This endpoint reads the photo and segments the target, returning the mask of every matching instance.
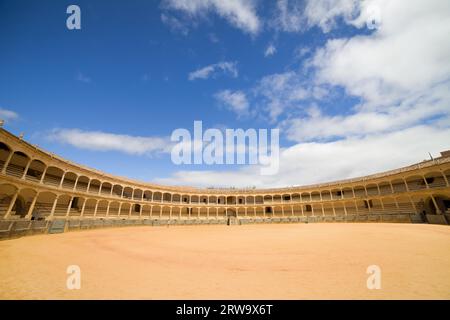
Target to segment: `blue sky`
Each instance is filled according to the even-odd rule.
[[[450,147],[449,115],[450,111],[450,46],[446,44],[450,26],[450,9],[448,1],[399,1],[390,5],[385,1],[322,0],[316,1],[173,0],[153,1],[0,1],[0,118],[6,119],[6,128],[15,133],[25,132],[26,140],[72,160],[111,173],[159,183],[206,186],[274,186],[299,185],[351,177],[393,168],[423,160],[429,152],[435,155]],[[263,177],[251,166],[176,166],[171,163],[169,153],[163,150],[169,136],[176,127],[192,130],[194,120],[202,120],[205,128],[280,128],[282,150],[279,175]],[[81,30],[68,30],[66,9],[72,3],[81,8]]]

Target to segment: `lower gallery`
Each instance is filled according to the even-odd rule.
[[[441,157],[394,170],[364,177],[308,186],[274,189],[234,190],[206,189],[155,185],[114,176],[76,164],[43,150],[0,128],[0,239],[0,299],[450,299],[450,152],[442,152]]]

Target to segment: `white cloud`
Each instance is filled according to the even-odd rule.
[[[304,12],[305,19],[308,27],[319,26],[323,32],[328,32],[336,26],[336,18],[342,17],[346,22],[352,21],[359,8],[359,4],[363,2],[356,0],[307,0]],[[365,2],[367,3],[371,1],[370,0]]]
[[[372,34],[365,36],[356,36],[349,39],[341,39],[329,40],[324,48],[318,50],[311,64],[317,69],[317,81],[344,87],[349,94],[362,97],[367,107],[389,106],[395,104],[414,93],[430,90],[436,85],[444,81],[449,87],[450,69],[450,43],[447,38],[450,33],[450,2],[445,0],[436,0],[430,1],[412,0],[380,1],[363,2],[360,14],[352,23],[361,27],[365,26],[364,22],[368,4],[378,7],[381,14],[381,27]]]
[[[264,53],[264,56],[267,57],[271,56],[275,54],[277,50],[275,46],[272,44],[270,44],[266,49]]]
[[[2,108],[0,108],[0,119],[3,120],[15,120],[19,118],[19,116],[16,112]]]
[[[169,153],[171,150],[171,143],[169,138],[157,137],[144,137],[107,133],[99,131],[85,131],[78,129],[55,129],[48,135],[48,139],[65,144],[68,144],[81,149],[96,151],[115,151],[133,155],[148,155],[160,153]]]
[[[215,94],[215,98],[224,105],[230,110],[234,112],[239,116],[242,116],[247,114],[249,110],[249,104],[246,96],[244,92],[240,91],[235,91],[233,92],[229,90],[224,90]]]
[[[258,33],[261,27],[261,23],[256,11],[254,0],[229,0],[225,1],[221,0],[164,0],[162,3],[162,7],[166,9],[178,10],[188,15],[192,18],[206,16],[209,12],[213,12],[225,19],[233,26],[242,30],[247,33],[254,34]]]
[[[214,76],[220,71],[231,76],[235,78],[238,76],[237,62],[221,62],[209,65],[189,73],[188,78],[190,80],[203,79],[207,79],[212,76]]]
[[[283,73],[274,74],[263,77],[253,91],[258,98],[262,98],[263,111],[269,115],[269,119],[273,122],[277,120],[279,116],[288,110],[300,106],[300,103],[313,98],[315,99],[323,97],[326,93],[325,89],[317,87],[299,74],[293,71],[288,71]]]
[[[337,141],[322,143],[313,142],[309,143],[300,143],[283,150],[280,155],[280,170],[278,174],[273,176],[266,176],[260,175],[259,166],[244,166],[240,170],[220,171],[179,171],[169,177],[156,179],[157,183],[173,185],[184,185],[210,187],[247,187],[251,185],[261,188],[268,188],[305,185],[363,176],[397,168],[415,163],[429,158],[428,151],[436,158],[440,151],[449,149],[450,145],[450,129],[434,128],[430,126],[416,126],[405,130],[362,137],[355,137]]]
[[[186,36],[189,32],[189,30],[185,23],[184,23],[175,17],[172,16],[164,13],[162,14],[161,15],[161,21],[170,28],[171,31],[175,33],[180,33]]]

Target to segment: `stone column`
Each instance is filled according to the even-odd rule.
[[[14,154],[14,151],[11,150],[10,154],[9,154],[7,159],[4,164],[4,166],[2,170],[2,173],[5,174],[6,172],[6,170]]]
[[[22,179],[25,179],[26,177],[26,175],[33,160],[31,159],[30,159],[25,168],[24,172],[22,176]]]
[[[20,192],[20,190],[17,190],[15,194],[13,196],[9,205],[6,213],[4,217],[4,219],[8,219],[10,216],[13,208]]]
[[[31,204],[27,214],[25,218],[26,219],[31,220],[33,211],[34,211],[34,208],[37,201],[38,195],[38,193],[36,193],[36,195],[33,200]]]

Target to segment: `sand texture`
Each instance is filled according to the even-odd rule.
[[[32,236],[0,242],[0,299],[450,299],[450,227],[434,225],[392,224],[322,224],[311,224],[224,226],[134,227],[75,232],[53,235]],[[81,269],[81,290],[68,290],[66,286],[68,265],[78,265]],[[366,283],[369,276],[366,272],[369,265],[378,265],[381,269],[381,290],[369,290]]]

